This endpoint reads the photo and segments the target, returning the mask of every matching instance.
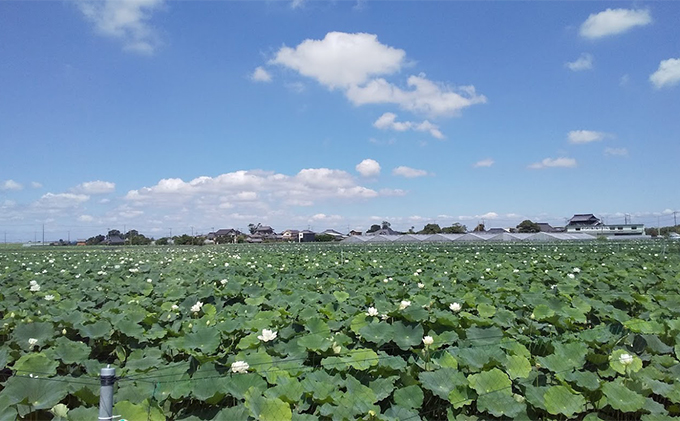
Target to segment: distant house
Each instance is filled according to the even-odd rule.
[[[110,235],[104,240],[103,244],[108,245],[124,245],[125,241],[121,236],[117,235]]]
[[[79,246],[83,246],[87,245],[87,239],[79,239],[76,241],[76,245]]]
[[[540,229],[540,232],[546,232],[550,233],[553,232],[557,232],[558,230],[547,223],[537,223]]]
[[[259,235],[264,236],[274,235],[274,231],[272,227],[263,225],[256,228],[255,233]]]
[[[644,234],[644,224],[603,224],[600,219],[591,214],[576,214],[570,219],[565,227],[565,231],[568,233],[584,233],[598,235],[616,236],[621,235],[640,235]]]
[[[487,230],[486,229],[485,233],[490,234],[500,234],[509,232],[509,230],[504,228],[491,228]]]
[[[367,231],[367,235],[377,236],[380,235],[399,235],[400,233],[391,229],[392,228],[388,227],[369,233]]]
[[[320,234],[325,235],[329,235],[333,237],[337,240],[340,240],[346,237],[341,233],[332,229],[327,229]]]
[[[298,233],[298,241],[301,242],[314,242],[315,240],[316,235],[313,231],[307,230],[303,230]]]
[[[349,232],[349,236],[360,236],[362,235],[362,231],[352,230]]]
[[[292,229],[287,229],[289,230],[284,230],[281,235],[282,235],[282,240],[285,241],[298,241],[298,235],[300,231]]]

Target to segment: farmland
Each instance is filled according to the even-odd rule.
[[[592,242],[587,244],[471,245],[258,246],[86,248],[0,249],[0,339],[0,419],[96,420],[99,400],[99,370],[108,363],[117,370],[114,413],[131,420],[335,420],[618,419],[661,420],[680,416],[680,252],[676,243]]]

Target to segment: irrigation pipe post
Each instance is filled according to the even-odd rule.
[[[111,368],[109,364],[106,368],[102,368],[100,372],[100,382],[101,380],[100,395],[99,412],[98,421],[113,421],[113,389],[115,381],[115,368]]]

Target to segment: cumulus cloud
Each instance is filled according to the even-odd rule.
[[[488,159],[484,159],[477,162],[473,165],[474,168],[489,167],[491,167],[495,162],[493,159],[489,158]]]
[[[405,57],[404,51],[380,43],[375,34],[330,32],[321,40],[307,39],[294,48],[284,46],[276,54],[271,63],[281,65],[297,71],[302,75],[313,78],[331,89],[350,86],[364,83],[370,77],[378,75],[391,74],[400,70]]]
[[[593,142],[600,141],[608,137],[608,133],[586,130],[575,130],[568,133],[568,139],[570,143],[575,144],[580,144],[589,143]]]
[[[211,177],[204,176],[187,181],[178,178],[162,179],[156,185],[129,191],[124,198],[130,203],[139,206],[154,205],[160,207],[164,206],[181,207],[190,205],[212,210],[221,203],[226,203],[228,207],[239,206],[239,209],[254,209],[279,208],[289,206],[310,206],[322,201],[337,200],[360,200],[378,197],[381,193],[358,184],[353,176],[346,171],[324,168],[311,168],[302,170],[292,176],[279,173],[257,170],[246,171],[242,170]]]
[[[7,190],[18,191],[23,189],[23,185],[11,179],[5,181],[0,184],[0,190]]]
[[[395,113],[386,112],[373,123],[374,127],[383,130],[389,130],[402,131],[413,130],[423,132],[427,132],[434,137],[438,139],[443,139],[444,137],[438,126],[426,120],[421,123],[409,122],[411,121],[399,122],[395,121],[397,117]]]
[[[92,222],[94,219],[94,217],[90,215],[86,214],[82,214],[84,215],[80,215],[77,219],[81,222]]]
[[[343,219],[342,216],[333,214],[334,215],[329,215],[322,213],[318,213],[314,215],[312,215],[309,219],[310,221],[323,222],[332,222],[339,221]]]
[[[680,83],[680,58],[673,58],[661,61],[658,68],[649,78],[653,85],[658,89],[665,87],[670,87]]]
[[[372,177],[380,175],[381,168],[380,164],[376,161],[372,159],[364,159],[363,161],[356,165],[355,169],[364,177]]]
[[[81,193],[90,195],[95,194],[103,194],[110,193],[115,191],[115,183],[98,180],[95,181],[85,182],[71,189],[71,191],[77,193]]]
[[[160,38],[155,30],[149,22],[154,11],[162,7],[165,0],[79,0],[74,3],[89,22],[93,24],[96,32],[102,35],[119,40],[123,43],[123,47],[125,51],[143,54],[152,54],[160,44]]]
[[[596,14],[591,14],[580,27],[580,35],[586,38],[594,39],[617,34],[623,33],[635,27],[648,25],[653,21],[648,10],[610,9],[604,11]]]
[[[458,217],[458,219],[462,221],[475,220],[494,220],[499,218],[499,214],[495,212],[488,212],[484,214],[470,216],[468,215],[463,215]]]
[[[427,79],[424,74],[410,76],[407,80],[407,85],[410,89],[404,90],[382,78],[374,79],[362,86],[351,86],[346,93],[349,100],[356,105],[375,104],[394,104],[405,110],[422,113],[433,116],[457,116],[461,110],[475,104],[486,103],[486,96],[477,94],[474,86],[463,86],[456,88],[443,84],[436,83]]]
[[[41,188],[44,186],[41,183],[33,181],[32,183],[31,181],[31,187],[35,189]]]
[[[533,169],[558,168],[571,168],[577,166],[576,160],[572,158],[561,157],[559,158],[546,158],[539,162],[535,163],[529,165],[528,168]]]
[[[405,166],[400,166],[393,169],[392,174],[396,176],[400,176],[408,178],[412,178],[421,177],[429,175],[428,171],[413,168]]]
[[[629,151],[625,148],[613,148],[607,147],[609,148],[605,148],[604,152],[605,156],[627,156]]]
[[[568,62],[565,64],[570,70],[575,71],[579,71],[588,70],[592,69],[593,65],[593,56],[587,53],[583,53],[579,58],[572,62]]]
[[[66,193],[60,193],[56,194],[52,193],[45,193],[38,201],[33,204],[34,207],[59,209],[76,207],[89,200],[89,196],[84,194]]]
[[[282,66],[296,71],[304,76],[312,78],[330,89],[341,89],[354,105],[375,104],[394,104],[405,110],[423,113],[434,116],[457,116],[461,110],[471,105],[486,102],[486,98],[482,95],[477,94],[473,86],[452,87],[446,84],[430,81],[423,74],[410,76],[407,81],[407,90],[389,82],[384,78],[401,70],[405,65],[405,51],[380,43],[375,34],[330,32],[321,40],[307,39],[294,48],[283,46],[268,63]]]
[[[252,81],[261,82],[271,82],[272,78],[270,74],[267,70],[260,66],[258,66],[253,72],[251,75],[251,79]]]

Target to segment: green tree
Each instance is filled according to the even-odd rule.
[[[459,224],[461,223],[456,223],[451,226],[442,228],[442,233],[451,234],[463,234],[467,232],[467,227],[464,225]]]
[[[97,245],[101,243],[106,240],[105,236],[104,236],[100,234],[96,236],[88,238],[86,241],[86,244],[89,245]]]
[[[381,229],[387,229],[391,227],[391,224],[387,221],[382,221],[382,224]]]
[[[437,234],[442,232],[442,230],[438,224],[437,224],[429,223],[431,224],[426,224],[422,230],[417,233],[421,234]]]
[[[519,233],[533,233],[540,232],[540,227],[538,224],[527,219],[527,220],[522,221],[516,228],[517,228]]]
[[[335,238],[333,235],[327,234],[317,234],[315,237],[315,241],[318,242],[331,242],[335,240]]]
[[[169,240],[167,237],[164,237],[157,239],[155,242],[156,245],[167,245],[169,244]]]
[[[646,228],[645,230],[645,234],[653,237],[657,237],[659,234],[659,230],[656,228],[652,227],[650,228]]]
[[[474,229],[473,232],[485,232],[485,225],[483,223],[479,223]]]
[[[372,233],[380,230],[381,228],[381,226],[376,224],[374,224],[365,232],[370,233]]]

